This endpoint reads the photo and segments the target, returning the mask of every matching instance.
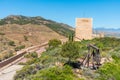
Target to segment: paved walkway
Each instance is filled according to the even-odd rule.
[[[19,62],[23,62],[24,58],[23,58],[20,60],[16,63],[17,62],[13,63],[14,65],[6,67],[4,70],[0,70],[0,80],[13,80],[14,76],[16,73],[16,71],[20,70],[23,66],[22,65],[18,65]],[[39,57],[43,51],[44,52],[46,50],[45,47],[42,47],[39,49],[35,51],[38,53]]]
[[[13,80],[14,75],[15,75],[17,70],[19,70],[24,66],[20,65],[13,65],[5,69],[0,72],[0,80]]]

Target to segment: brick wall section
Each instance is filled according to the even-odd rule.
[[[25,51],[20,54],[14,56],[10,58],[9,58],[6,60],[2,62],[0,62],[0,68],[1,68],[12,62],[21,57],[27,52]]]
[[[1,68],[9,64],[18,59],[31,50],[35,50],[44,46],[47,46],[48,44],[48,42],[42,44],[41,45],[35,46],[22,50],[16,55],[9,58],[1,62],[0,63],[0,68]]]
[[[88,40],[92,39],[92,18],[76,18],[76,23],[75,36],[75,41],[79,41],[85,39],[83,40]]]

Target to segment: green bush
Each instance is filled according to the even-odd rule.
[[[101,75],[96,79],[99,80],[120,80],[120,75],[119,77],[120,71],[120,50],[116,52],[116,51],[111,52],[111,55],[113,59],[113,61],[106,63],[101,67],[100,68],[98,71],[98,73]],[[118,48],[119,48],[119,47],[118,46]],[[116,50],[116,49],[115,48],[115,50]]]
[[[38,56],[39,55],[35,52],[34,52],[30,54],[32,56],[30,57],[37,58]]]
[[[42,54],[40,58],[34,58],[26,64],[31,65],[35,65],[33,64],[39,63],[45,66],[44,67],[42,70],[38,70],[38,72],[34,74],[30,74],[31,72],[31,71],[28,73],[24,73],[29,71],[22,70],[24,71],[20,73],[23,75],[19,75],[20,78],[15,80],[55,80],[78,80],[81,78],[76,77],[75,74],[83,76],[85,79],[96,80],[119,80],[120,78],[119,76],[120,72],[120,39],[112,38],[104,37],[106,38],[96,38],[92,40],[84,40],[80,42],[73,42],[71,41],[66,43],[61,46],[58,46],[46,51]],[[68,61],[68,57],[70,61],[71,60],[75,60],[81,56],[82,56],[82,59],[86,53],[88,53],[87,45],[91,43],[91,44],[95,44],[99,49],[100,47],[101,55],[105,54],[104,58],[111,58],[112,56],[113,61],[112,61],[108,63],[102,64],[98,70],[92,70],[84,68],[83,70],[79,70],[81,71],[80,74],[75,72],[76,73],[74,73],[70,71],[75,69],[69,69],[69,67],[65,68],[65,66],[63,66],[64,63]],[[55,64],[57,62],[61,63],[60,64],[60,66]],[[36,68],[34,68],[30,70],[33,70],[33,73]],[[23,78],[20,77],[22,76]],[[25,74],[22,74],[23,73]]]
[[[23,66],[22,70],[18,71],[17,72],[15,76],[14,75],[14,80],[22,80],[26,77],[31,74],[34,74],[33,69],[34,71],[34,67],[32,66],[28,66],[28,65],[24,67]]]
[[[63,44],[61,52],[61,56],[68,58],[69,58],[69,60],[78,58],[79,56],[79,45],[75,42],[65,42],[67,43]]]
[[[26,36],[24,36],[24,40],[27,41],[28,41],[28,37]]]
[[[11,41],[7,43],[11,46],[15,46],[15,42],[13,41]]]
[[[56,39],[51,39],[53,40],[49,40],[49,44],[48,42],[49,48],[53,48],[58,47],[61,43],[61,41]]]
[[[5,35],[5,33],[1,32],[0,31],[0,35]]]
[[[33,58],[29,60],[24,64],[27,65],[31,65],[39,62],[40,60],[37,58]]]
[[[8,51],[8,52],[1,54],[0,55],[0,61],[7,59],[14,55],[13,52],[14,51]]]
[[[27,58],[38,58],[38,54],[36,52],[32,52],[27,54],[24,56]]]
[[[120,80],[120,75],[119,77],[120,72],[119,68],[120,70],[120,64],[112,63],[106,63],[106,64],[102,66],[99,70],[99,73],[100,75],[97,80]]]
[[[15,50],[16,51],[18,51],[25,48],[25,45],[21,45],[21,46],[16,47]]]
[[[32,76],[30,76],[30,79],[35,80],[82,80],[84,79],[77,78],[77,76],[73,74],[72,68],[68,66],[60,67],[55,66],[57,67],[47,68],[49,69],[44,69],[40,71],[36,74]]]
[[[3,57],[6,59],[14,55],[12,54],[14,53],[8,53]]]

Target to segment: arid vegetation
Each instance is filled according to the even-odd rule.
[[[51,49],[49,49],[45,52],[42,53],[41,57],[37,58],[36,57],[33,61],[32,59],[32,63],[28,62],[22,70],[18,71],[14,78],[16,80],[28,79],[31,80],[44,80],[48,79],[52,80],[56,79],[59,80],[63,79],[62,80],[99,80],[118,80],[120,79],[119,74],[120,74],[119,69],[120,64],[119,66],[120,58],[119,60],[120,54],[119,55],[120,49],[120,39],[114,38],[104,37],[106,38],[98,38],[91,40],[84,40],[80,42],[68,42],[60,45]],[[99,69],[95,70],[91,70],[90,68],[84,68],[82,69],[73,67],[76,65],[72,64],[65,64],[68,63],[69,58],[71,59],[70,62],[78,62],[81,58],[85,57],[85,54],[87,54],[87,44],[89,44],[89,43],[93,44],[99,47],[100,48],[101,56],[102,59],[106,59],[105,60],[102,64]],[[66,54],[71,53],[68,55]],[[38,65],[39,69],[37,67]],[[72,55],[72,59],[71,57]],[[66,68],[67,66],[67,70]]]
[[[24,63],[20,63],[20,64],[25,66],[19,71],[18,70],[16,74],[14,77],[15,80],[62,80],[118,80],[120,79],[119,75],[120,73],[119,68],[120,70],[120,39],[116,38],[104,37],[106,38],[97,38],[90,40],[82,40],[81,42],[77,42],[73,41],[74,31],[67,25],[60,23],[59,23],[39,17],[35,17],[15,16],[10,16],[6,18],[1,20],[0,23],[0,61],[4,60],[16,54],[15,52],[30,46],[43,43],[44,42],[49,41],[48,46],[49,47],[45,49],[47,50],[40,55],[40,58],[36,52],[29,53],[24,56],[24,57],[28,59],[28,61]],[[92,44],[96,46],[100,49],[102,65],[96,70],[91,70],[91,68],[82,67],[82,69],[78,64],[85,56],[88,52],[87,44]],[[61,44],[63,43],[58,39],[64,38],[68,37],[69,41],[65,43]]]
[[[0,56],[1,56],[0,60],[3,60],[9,57],[12,57],[7,55],[12,52],[12,54],[16,54],[16,51],[18,51],[24,48],[30,47],[36,45],[46,42],[52,39],[59,38],[57,39],[62,39],[67,38],[65,37],[69,35],[68,34],[72,32],[73,34],[74,32],[71,27],[65,24],[55,22],[51,20],[48,20],[41,17],[28,17],[20,15],[13,15],[9,16],[5,18],[0,20]]]

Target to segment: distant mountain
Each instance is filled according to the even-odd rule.
[[[7,16],[6,18],[0,20],[0,25],[11,24],[25,25],[26,24],[31,24],[35,25],[33,24],[38,25],[45,25],[53,30],[58,33],[64,36],[68,36],[68,34],[74,33],[73,28],[70,26],[66,24],[56,22],[51,20],[45,19],[39,16],[35,17],[30,17],[19,15],[9,15],[11,16]]]
[[[112,28],[95,28],[94,31],[94,33],[100,33],[102,32],[106,35],[105,36],[115,37],[119,37],[120,39],[120,28],[116,29]]]
[[[104,31],[115,32],[120,31],[120,28],[116,29],[112,28],[95,28],[94,30],[100,31]]]

